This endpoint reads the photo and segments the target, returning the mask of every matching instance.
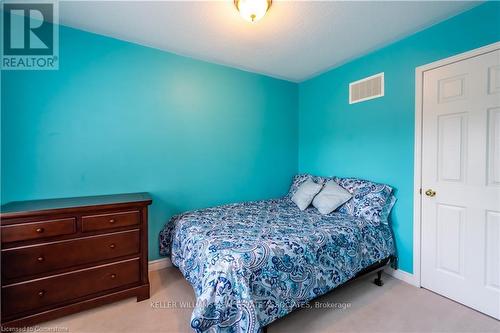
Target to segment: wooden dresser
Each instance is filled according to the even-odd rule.
[[[29,201],[9,203],[1,207],[1,321],[3,327],[27,326],[83,310],[128,297],[137,297],[137,301],[149,299],[148,262],[148,206],[152,201],[147,193],[87,197]]]

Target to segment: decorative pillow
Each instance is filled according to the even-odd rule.
[[[311,174],[299,174],[294,176],[293,180],[288,193],[288,197],[291,199],[301,184],[310,179],[314,182],[323,185],[329,178],[310,175]]]
[[[376,223],[380,223],[383,209],[392,192],[392,187],[387,185],[354,178],[344,178],[334,177],[334,181],[347,190],[353,195],[352,199],[348,201],[337,210],[339,212],[366,219]]]
[[[323,184],[319,184],[315,182],[311,179],[307,179],[306,181],[301,184],[295,193],[292,197],[292,201],[298,206],[301,211],[305,210],[311,203],[313,199],[323,187]]]
[[[352,196],[349,192],[332,180],[328,180],[321,191],[314,197],[313,202],[313,206],[317,208],[320,213],[324,215],[328,214],[332,212],[351,198]]]
[[[397,200],[395,196],[394,195],[390,195],[390,196],[386,202],[383,209],[382,210],[380,218],[382,224],[383,223],[388,224],[388,219],[391,211],[393,207]]]

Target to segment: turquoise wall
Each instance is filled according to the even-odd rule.
[[[413,184],[415,85],[415,67],[495,42],[500,40],[500,2],[490,2],[482,5],[370,54],[300,84],[299,89],[299,171],[322,175],[354,176],[389,184],[396,188],[398,200],[391,215],[398,249],[400,269],[413,273]],[[385,72],[385,97],[352,105],[348,105],[348,83],[374,74]]]
[[[150,259],[158,259],[157,236],[160,229],[173,213],[225,203],[282,196],[287,191],[292,176],[297,170],[297,85],[292,83],[183,57],[153,49],[64,27],[60,28],[60,69],[56,71],[2,71],[1,158],[1,202],[20,200],[145,191],[152,193],[154,203],[150,210]]]

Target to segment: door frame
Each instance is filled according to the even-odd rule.
[[[422,124],[423,118],[423,76],[425,72],[440,67],[471,58],[500,49],[500,42],[496,42],[491,44],[469,51],[424,65],[420,66],[415,69],[415,124],[414,128],[415,132],[414,145],[414,180],[413,213],[413,269],[414,281],[417,286],[421,288],[421,240],[422,236],[421,232],[422,218],[422,150],[423,128]]]

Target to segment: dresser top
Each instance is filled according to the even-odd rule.
[[[52,212],[58,212],[58,213],[80,209],[87,207],[98,208],[110,208],[117,207],[129,204],[139,205],[149,205],[153,201],[148,193],[130,193],[128,194],[122,194],[78,197],[68,198],[52,199],[21,201],[10,202],[1,206],[0,218],[9,218],[31,216],[39,214],[46,214]]]

